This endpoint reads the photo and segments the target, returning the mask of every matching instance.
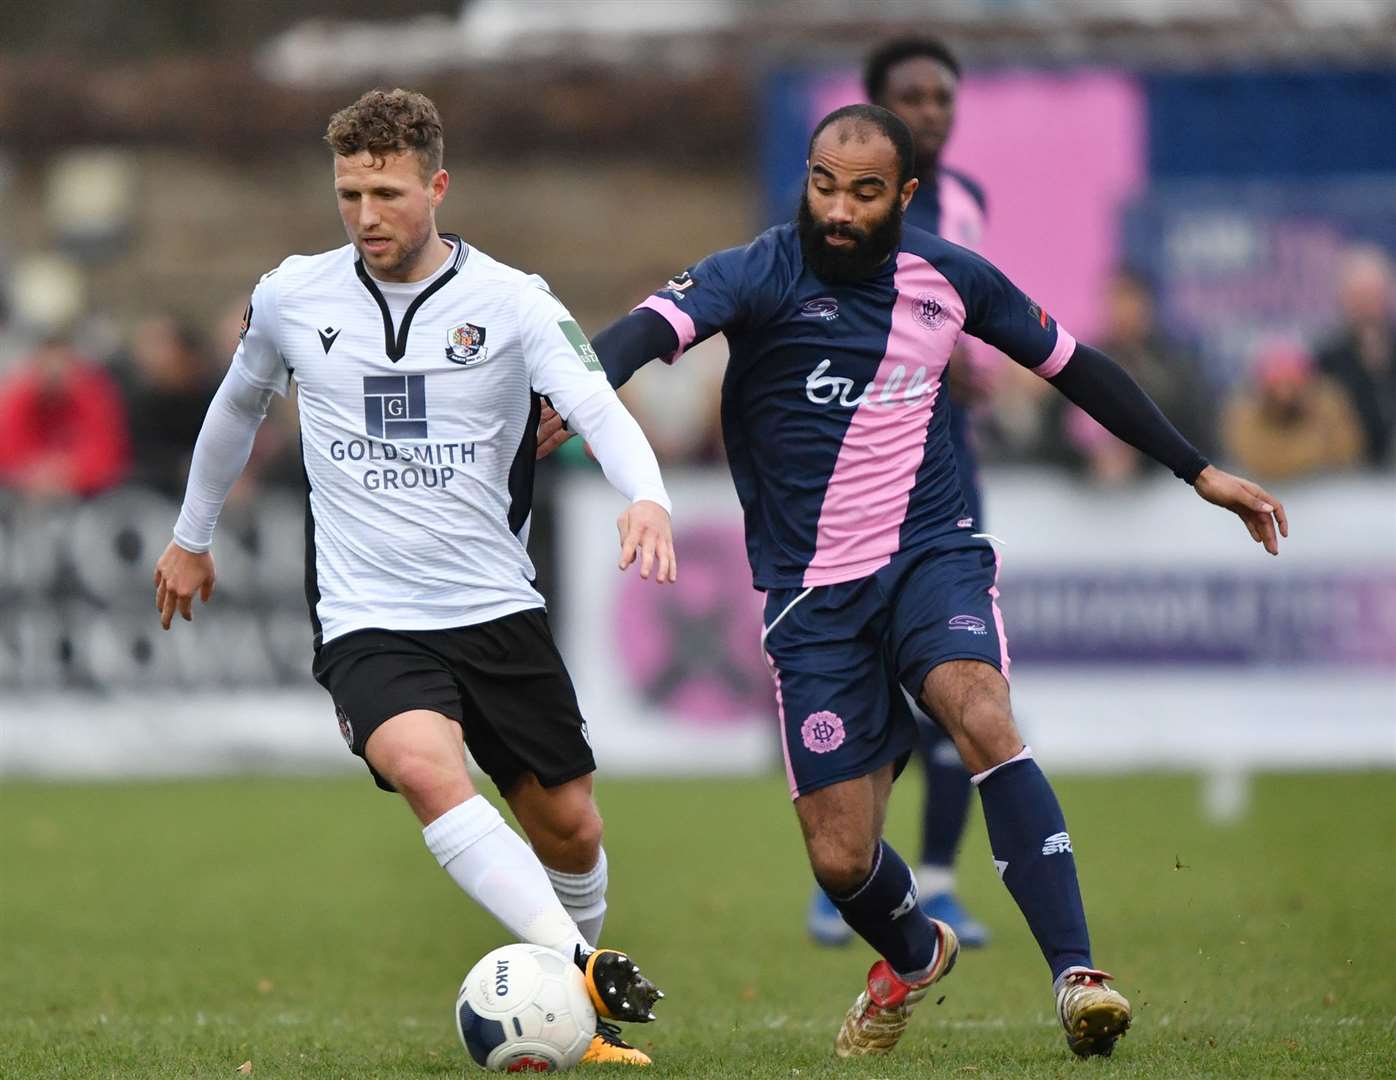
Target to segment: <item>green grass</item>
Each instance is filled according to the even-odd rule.
[[[1112,970],[1135,1006],[1135,1028],[1109,1061],[1074,1062],[1055,1027],[1044,964],[989,862],[981,825],[972,826],[961,873],[963,895],[997,935],[989,950],[964,954],[937,1007],[927,1001],[893,1058],[845,1063],[832,1058],[832,1035],[871,958],[864,946],[822,952],[804,942],[802,920],[809,879],[781,781],[604,782],[599,789],[613,871],[608,940],[631,950],[668,993],[658,1025],[629,1030],[657,1058],[656,1076],[860,1077],[955,1076],[1393,1076],[1396,1064],[1396,779],[1391,774],[1262,776],[1247,817],[1225,828],[1201,820],[1196,778],[1073,779],[1059,784],[1082,872],[1098,962]],[[473,960],[506,938],[434,866],[406,809],[363,778],[68,786],[5,783],[0,800],[0,1077],[235,1078],[238,1064],[251,1059],[255,1078],[436,1078],[459,1075],[467,1064],[450,1021],[455,988]],[[911,849],[916,789],[909,781],[894,801],[893,841]]]

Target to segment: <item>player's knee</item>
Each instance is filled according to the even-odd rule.
[[[569,873],[585,873],[595,867],[600,854],[604,824],[600,815],[593,804],[589,804],[560,820],[551,821],[539,835],[530,837],[542,861],[551,868]]]
[[[871,874],[875,852],[874,847],[859,843],[813,843],[809,850],[811,866],[817,881],[826,892],[837,896],[850,894],[861,886]]]
[[[592,804],[569,823],[561,839],[563,854],[580,868],[577,872],[584,872],[595,866],[601,848],[604,824],[600,814]]]
[[[966,766],[973,772],[979,772],[1009,759],[1021,749],[1023,742],[1017,730],[1010,710],[995,701],[968,704],[961,717],[960,734],[956,741]]]
[[[429,753],[413,748],[401,748],[382,755],[373,762],[376,769],[391,782],[396,789],[411,801],[459,785],[464,781],[468,786],[463,759],[459,761],[446,755]]]

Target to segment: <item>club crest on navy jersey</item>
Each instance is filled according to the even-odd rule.
[[[486,361],[488,354],[485,344],[486,336],[486,328],[470,323],[466,323],[449,329],[447,333],[447,344],[445,352],[448,360],[463,366],[475,366]]]

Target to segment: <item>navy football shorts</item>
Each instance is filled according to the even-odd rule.
[[[998,556],[987,541],[968,546],[903,554],[869,577],[834,585],[770,590],[766,596],[763,643],[775,684],[787,776],[793,799],[832,784],[870,774],[891,762],[899,774],[918,739],[917,723],[901,689],[918,699],[926,675],[940,663],[961,659],[982,660],[1008,676],[1009,656],[997,599]]]

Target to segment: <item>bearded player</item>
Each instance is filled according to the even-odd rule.
[[[904,222],[977,251],[988,218],[984,193],[976,181],[943,161],[943,152],[955,125],[961,66],[947,44],[933,37],[896,38],[874,49],[865,62],[863,81],[867,100],[892,112],[906,123],[914,137],[916,194],[905,211]],[[955,866],[972,796],[971,778],[946,730],[933,721],[921,723],[917,751],[926,779],[922,806],[920,855],[916,869],[920,906],[928,915],[952,925],[963,948],[988,945],[990,931],[964,908],[956,892]],[[970,424],[970,411],[991,396],[996,362],[991,349],[963,338],[946,369],[945,384],[948,395],[948,433],[968,517],[974,521],[977,532],[989,532],[982,508],[978,457]],[[816,887],[808,909],[807,928],[812,939],[824,945],[843,945],[853,934],[823,890]]]
[[[903,121],[877,106],[855,104],[825,116],[811,138],[805,190],[796,222],[771,229],[746,246],[713,254],[676,277],[594,340],[610,381],[617,386],[655,356],[674,361],[691,345],[721,331],[731,346],[721,408],[729,462],[743,511],[754,583],[766,596],[763,642],[773,676],[789,787],[814,876],[847,922],[879,955],[834,1039],[839,1056],[885,1053],[896,1045],[913,1009],[954,965],[959,947],[952,927],[920,910],[914,874],[882,836],[889,791],[917,742],[917,724],[900,700],[903,688],[947,729],[979,790],[995,864],[1044,954],[1067,1044],[1079,1056],[1109,1054],[1131,1021],[1131,1006],[1094,962],[1068,828],[1051,787],[1015,728],[1010,702],[1006,633],[997,602],[998,557],[967,518],[941,400],[945,366],[962,333],[978,337],[1046,380],[1118,436],[1167,466],[1202,498],[1239,515],[1254,540],[1274,555],[1288,527],[1282,506],[1256,485],[1210,466],[1115,362],[1073,337],[984,258],[901,221],[917,187],[912,136]],[[538,450],[545,453],[567,436],[556,417],[545,417]]]

